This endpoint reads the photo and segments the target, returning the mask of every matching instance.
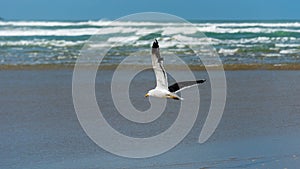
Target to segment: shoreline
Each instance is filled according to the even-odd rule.
[[[292,64],[288,64],[282,63],[284,64],[229,64],[223,65],[224,70],[232,71],[247,70],[300,70],[300,63]],[[74,69],[75,64],[38,64],[34,65],[0,65],[0,71],[3,70],[57,70],[70,69]],[[189,65],[189,69],[197,71],[198,69],[199,71],[208,69],[213,70],[218,70],[222,69],[222,66],[208,66],[206,67],[202,65]],[[149,65],[122,65],[122,69],[129,70],[134,70],[144,68],[151,68],[151,66]],[[180,65],[165,65],[165,68],[171,70],[185,70],[185,67]],[[98,68],[104,70],[112,70],[116,69],[118,65],[102,65]],[[81,68],[89,68],[92,66],[96,66],[92,64],[85,64],[87,65],[82,65],[83,67]]]

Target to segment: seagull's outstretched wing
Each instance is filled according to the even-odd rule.
[[[166,89],[167,91],[168,87],[167,74],[163,66],[163,59],[160,55],[158,41],[155,39],[152,46],[152,63],[153,69],[155,73],[156,78],[157,88]]]
[[[180,82],[174,84],[168,87],[168,88],[170,92],[176,93],[185,89],[188,88],[199,85],[200,84],[205,82],[206,81],[205,79],[201,79],[201,80],[192,81],[188,81]]]

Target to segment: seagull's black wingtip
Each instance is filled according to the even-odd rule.
[[[203,83],[207,80],[205,79],[200,79],[202,80],[198,80],[195,82],[199,83]]]
[[[153,43],[152,48],[159,48],[158,42],[156,38],[155,41]]]

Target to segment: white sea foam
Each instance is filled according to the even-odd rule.
[[[145,46],[145,45],[150,47],[151,45],[152,44],[148,42],[150,41],[144,40],[138,40],[140,41],[136,41],[133,45],[134,46]]]
[[[198,30],[194,27],[166,27],[162,28],[162,35],[172,35],[181,33],[182,34],[193,34],[197,32]]]
[[[236,23],[233,22],[229,23],[199,23],[195,25],[200,26],[208,26],[225,27],[272,27],[300,27],[300,22],[295,22],[277,23],[262,23],[254,22]]]
[[[0,46],[45,46],[51,46],[60,47],[73,46],[82,45],[87,41],[75,41],[57,40],[51,40],[41,39],[37,39],[35,40],[29,40],[11,41],[0,41]]]
[[[300,50],[298,49],[288,49],[284,50],[282,50],[281,49],[280,54],[291,54],[300,53]]]
[[[267,28],[262,28],[258,27],[248,28],[249,27],[243,28],[226,28],[214,26],[208,26],[206,27],[198,27],[198,30],[201,32],[218,33],[232,33],[230,34],[237,33],[269,33],[282,32],[299,33],[300,31],[300,30],[296,29],[278,28],[271,28],[273,29]]]
[[[287,64],[274,64],[275,68],[277,66],[282,66]]]
[[[14,29],[4,30],[0,30],[0,36],[77,36],[92,35],[96,35],[96,34],[100,35],[118,33],[129,33],[134,32],[138,29],[127,27],[115,27],[111,28],[104,28],[100,29],[94,28],[88,28],[68,29]]]
[[[126,37],[112,37],[107,40],[108,42],[112,42],[125,43],[131,42],[135,41],[139,39],[139,36],[130,36]]]
[[[296,47],[300,47],[300,44],[275,44],[276,47],[284,48],[289,47],[293,48]]]
[[[221,43],[222,43],[222,41],[218,39],[207,37],[202,37],[198,38],[190,37],[179,34],[177,35],[172,36],[172,38],[180,42],[180,43],[184,43],[184,44],[192,46],[195,45],[217,45]]]
[[[231,40],[224,40],[220,41],[220,44],[243,44],[261,44],[278,43],[283,43],[289,41],[291,41],[300,42],[300,39],[299,39],[292,37],[257,37],[253,38],[244,38]]]
[[[163,30],[159,28],[151,28],[153,29],[145,28],[140,28],[136,30],[135,34],[141,36],[143,36],[153,33],[161,32]]]
[[[0,36],[77,36],[90,35],[94,34],[98,32],[98,29],[92,28],[83,28],[81,29],[56,29],[52,30],[40,29],[24,29],[26,30],[20,29],[1,30],[0,31]]]
[[[226,56],[227,55],[233,55],[239,50],[237,49],[225,49],[221,48],[218,52],[218,53],[223,54]]]
[[[265,53],[261,55],[264,55],[262,56],[269,57],[279,57],[282,55],[278,53]]]
[[[83,24],[88,22],[67,22],[51,21],[0,21],[0,26],[20,26],[24,27],[29,26],[41,26],[39,27],[45,26],[49,27],[54,26],[74,26]]]

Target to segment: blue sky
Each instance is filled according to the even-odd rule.
[[[214,20],[232,19],[251,20],[261,20],[300,19],[300,14],[299,10],[300,4],[300,0],[146,0],[76,0],[0,0],[0,17],[7,19],[20,20],[85,20],[108,19],[115,19],[130,14],[140,12],[163,12],[172,14],[187,19]]]

